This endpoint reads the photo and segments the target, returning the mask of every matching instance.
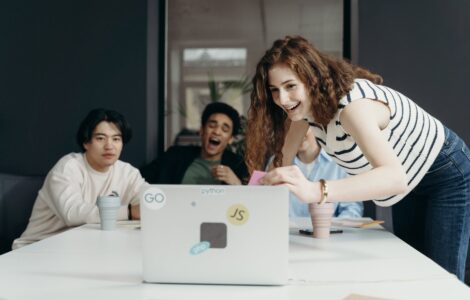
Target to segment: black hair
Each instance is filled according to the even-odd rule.
[[[109,122],[114,124],[120,131],[122,136],[123,145],[130,141],[132,134],[131,126],[126,120],[123,115],[115,111],[101,108],[97,108],[90,111],[80,125],[76,135],[76,141],[84,153],[86,150],[83,145],[91,141],[93,133],[97,125],[103,121]]]
[[[231,119],[233,124],[232,135],[234,136],[238,134],[240,127],[240,117],[237,111],[231,106],[225,103],[221,102],[212,102],[206,106],[202,114],[201,122],[202,126],[205,126],[210,116],[214,114],[219,113],[227,115]]]

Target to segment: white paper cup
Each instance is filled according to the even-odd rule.
[[[101,230],[114,230],[116,227],[117,216],[120,206],[120,198],[115,196],[100,196],[97,200],[97,204],[99,211],[101,222]]]

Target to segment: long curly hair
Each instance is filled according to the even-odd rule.
[[[250,172],[262,169],[270,157],[274,155],[274,167],[280,166],[282,161],[282,149],[285,137],[290,124],[287,114],[279,107],[274,102],[269,89],[268,71],[276,64],[283,64],[289,67],[298,77],[307,88],[308,95],[312,102],[312,109],[311,113],[316,123],[326,126],[334,116],[338,109],[338,101],[351,90],[355,78],[364,78],[380,85],[383,81],[382,77],[358,66],[353,65],[345,60],[336,58],[322,53],[304,38],[299,36],[288,36],[283,39],[276,40],[270,49],[266,52],[257,65],[255,74],[252,80],[253,88],[251,95],[251,103],[248,111],[245,159]]]

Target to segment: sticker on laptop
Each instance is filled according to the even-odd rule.
[[[228,208],[226,215],[228,222],[234,225],[242,225],[246,223],[249,218],[249,212],[247,208],[244,205],[240,204],[235,204]]]
[[[210,242],[206,241],[202,241],[196,244],[192,247],[191,246],[190,253],[192,255],[197,255],[205,251],[210,248]]]
[[[141,202],[143,202],[146,207],[153,210],[157,210],[165,206],[166,202],[166,196],[164,192],[160,189],[155,187],[151,187],[151,188],[146,189],[143,193],[141,197]]]
[[[210,243],[210,248],[217,248],[221,249],[227,247],[227,226],[225,223],[217,222],[203,222],[200,226],[200,241],[202,242],[206,241]]]
[[[200,189],[200,192],[202,196],[221,196],[225,195],[226,191],[226,187],[210,186],[208,187],[204,187]]]

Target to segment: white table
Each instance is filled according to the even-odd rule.
[[[0,256],[0,299],[127,299],[263,299],[343,299],[352,293],[385,298],[402,299],[470,299],[470,289],[436,264],[379,226],[367,229],[344,228],[343,234],[333,234],[329,240],[320,240],[298,235],[297,229],[291,228],[290,257],[291,280],[288,286],[226,286],[204,285],[148,284],[142,282],[141,272],[142,268],[140,231],[130,226],[120,226],[119,230],[106,232],[99,230],[98,225],[84,225],[23,248]]]

